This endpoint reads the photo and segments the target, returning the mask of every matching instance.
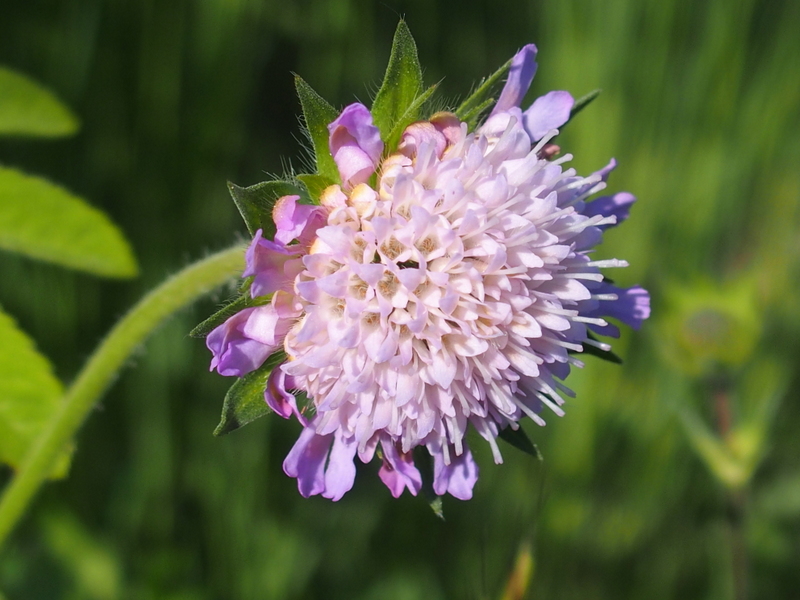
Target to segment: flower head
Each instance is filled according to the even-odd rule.
[[[356,457],[368,463],[380,448],[380,478],[396,498],[406,489],[417,495],[423,480],[411,454],[422,446],[433,459],[433,491],[470,499],[479,471],[464,438],[471,426],[490,444],[496,463],[503,461],[496,439],[505,428],[515,429],[525,416],[544,426],[544,407],[562,416],[563,395],[572,394],[563,381],[587,344],[607,350],[591,333],[615,336],[620,331],[605,319],[610,316],[636,328],[649,314],[649,295],[641,288],[620,289],[605,280],[600,268],[627,266],[622,260],[592,260],[590,255],[605,230],[627,217],[633,195],[622,193],[586,202],[603,187],[616,162],[585,178],[565,166],[570,156],[551,161],[550,141],[569,117],[574,100],[567,92],[549,92],[524,111],[519,107],[536,71],[536,48],[530,44],[513,58],[505,87],[488,119],[473,131],[453,113],[440,113],[406,127],[396,148],[385,149],[368,109],[359,103],[348,106],[329,126],[329,147],[342,181],[325,189],[317,206],[297,204],[299,197],[283,197],[275,207],[276,236],[266,241],[259,230],[248,251],[245,275],[255,277],[249,291],[254,298],[272,295],[266,304],[237,313],[210,334],[208,344],[220,373],[238,375],[257,367],[279,348],[288,358],[271,373],[265,392],[266,401],[279,416],[298,418],[304,429],[283,464],[287,474],[297,478],[300,493],[338,499],[354,485]],[[295,393],[302,393],[309,402],[299,409]]]

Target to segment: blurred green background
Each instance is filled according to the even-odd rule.
[[[628,224],[608,233],[600,255],[627,258],[632,267],[612,274],[620,285],[645,284],[653,295],[653,317],[638,334],[626,331],[614,347],[627,363],[621,367],[592,360],[569,380],[579,396],[545,428],[525,427],[546,458],[542,463],[507,447],[503,466],[494,466],[485,443],[472,444],[483,470],[472,502],[444,499],[445,522],[438,521],[424,501],[407,495],[395,501],[376,477],[377,465],[361,465],[355,488],[340,502],[301,498],[280,467],[299,425],[268,417],[224,438],[211,437],[230,380],[208,373],[208,352],[186,333],[227,295],[223,292],[169,322],[138,355],[81,430],[69,478],[48,485],[0,555],[0,595],[10,599],[376,599],[501,598],[521,544],[532,547],[532,577],[526,598],[796,598],[800,587],[800,407],[796,400],[800,313],[797,309],[800,252],[800,3],[792,0],[562,0],[556,1],[178,0],[5,1],[0,20],[0,62],[46,84],[78,114],[84,124],[78,136],[49,142],[2,139],[0,161],[60,182],[107,212],[129,236],[143,272],[133,281],[102,280],[3,253],[0,257],[0,302],[54,362],[58,376],[69,382],[102,336],[142,293],[185,264],[244,236],[245,230],[224,186],[227,179],[246,186],[303,163],[292,72],[299,73],[335,106],[370,98],[381,80],[396,22],[404,15],[416,39],[428,84],[442,79],[445,96],[453,101],[531,40],[540,48],[534,94],[564,88],[578,96],[600,86],[604,93],[559,138],[581,173],[588,174],[615,156],[621,165],[611,178],[611,190],[630,190],[639,197]]]

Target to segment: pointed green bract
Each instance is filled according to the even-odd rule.
[[[43,179],[28,175],[15,169],[0,166],[0,248],[24,254],[34,258],[85,271],[99,276],[125,278],[135,276],[138,269],[132,250],[120,231],[104,213],[62,188]]]
[[[273,369],[287,358],[282,350],[269,357],[265,363],[258,369],[237,380],[228,391],[224,401],[221,420],[214,432],[215,436],[225,435],[271,412],[265,400],[264,394],[268,378]]]
[[[385,140],[386,146],[391,149],[396,148],[400,141],[403,131],[412,123],[420,119],[422,108],[429,99],[431,98],[438,87],[438,84],[434,84],[414,99],[405,112],[395,123],[394,127]]]
[[[312,174],[302,174],[297,176],[297,178],[306,188],[308,192],[308,198],[312,204],[319,204],[322,192],[328,187],[335,184],[337,182],[322,175]]]
[[[463,115],[459,117],[462,121],[467,123],[469,131],[473,131],[477,126],[482,116],[488,108],[494,105],[496,98],[490,98]]]
[[[422,72],[418,58],[416,45],[405,21],[400,21],[396,30],[389,61],[383,82],[374,100],[371,111],[374,123],[379,129],[383,140],[391,151],[393,147],[388,141],[395,127],[406,115],[421,93],[423,85]],[[416,115],[409,123],[417,119]]]
[[[266,304],[272,296],[265,296],[253,299],[249,293],[245,293],[232,300],[211,316],[200,323],[188,334],[195,338],[205,338],[212,331],[231,317],[243,309]]]
[[[300,101],[307,130],[313,146],[318,174],[335,182],[340,181],[339,171],[330,152],[328,125],[339,115],[338,111],[325,100],[306,82],[299,76],[295,75],[295,87]]]
[[[263,237],[270,239],[274,236],[275,226],[272,216],[272,210],[276,202],[280,197],[288,195],[300,195],[301,191],[296,186],[284,181],[267,181],[247,187],[240,187],[228,181],[229,191],[251,235],[255,234],[258,229],[262,230]]]
[[[498,437],[523,452],[539,460],[544,460],[537,446],[533,444],[521,426],[515,430],[510,427],[507,427],[501,430]]]
[[[10,316],[0,310],[0,463],[5,463],[15,468],[21,464],[32,445],[58,409],[63,392],[62,383],[55,377],[49,360],[36,350],[33,340],[18,328]],[[63,476],[68,466],[69,452],[67,448],[53,466],[53,476]]]
[[[0,135],[43,137],[58,137],[72,135],[79,129],[79,119],[49,91],[30,79],[5,67],[0,67]]]
[[[576,100],[572,108],[568,119],[561,127],[562,130],[576,115],[598,97],[602,90],[598,88]]]
[[[481,113],[494,103],[496,91],[503,85],[511,65],[511,60],[509,60],[495,72],[480,83],[477,89],[468,96],[455,111],[456,115],[463,121],[470,122],[470,120],[477,121]]]

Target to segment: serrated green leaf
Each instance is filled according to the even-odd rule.
[[[543,458],[537,446],[533,444],[523,429],[519,427],[515,430],[510,427],[507,427],[501,430],[498,437],[523,452],[541,461]]]
[[[423,85],[422,72],[418,58],[416,45],[406,23],[401,20],[395,32],[392,49],[383,82],[374,100],[371,111],[374,123],[381,132],[381,137],[390,149],[394,149],[388,142],[395,126],[403,117],[421,93]]]
[[[420,119],[422,107],[432,96],[438,87],[438,83],[431,86],[416,98],[401,117],[397,121],[385,141],[387,147],[391,149],[396,148],[400,141],[403,131],[411,124]]]
[[[267,181],[247,187],[240,187],[228,181],[229,191],[251,235],[255,234],[258,229],[262,229],[264,238],[272,238],[275,232],[275,226],[272,216],[272,210],[276,202],[280,197],[288,195],[300,195],[301,191],[295,186],[290,183],[282,181]]]
[[[509,72],[512,60],[510,59],[490,76],[481,81],[476,90],[467,97],[456,110],[456,114],[462,121],[468,121],[467,117],[474,119],[494,102],[494,96],[500,86],[506,83],[504,79]]]
[[[286,359],[284,351],[278,351],[269,357],[260,368],[238,379],[231,387],[225,397],[220,423],[212,433],[216,436],[225,435],[271,412],[265,400],[264,393],[269,375],[275,367]]]
[[[190,337],[197,338],[204,338],[217,327],[223,323],[229,318],[243,309],[264,304],[268,301],[269,297],[266,296],[253,299],[248,293],[244,293],[223,306],[222,308],[199,324],[189,333]]]
[[[31,446],[57,410],[63,393],[62,383],[55,377],[49,360],[36,350],[34,342],[18,327],[10,316],[0,310],[0,463],[5,463],[15,468],[22,462]],[[57,477],[65,475],[69,461],[69,449],[65,449],[53,467],[53,476]]]
[[[609,350],[607,351],[586,343],[583,343],[583,354],[591,355],[615,364],[623,364],[623,360],[613,352]],[[594,341],[598,341],[596,337],[592,334],[587,332],[587,338]]]
[[[336,182],[324,176],[316,174],[301,174],[296,177],[307,189],[310,201],[314,204],[319,204],[321,195],[324,190],[330,186],[335,184]]]
[[[0,248],[24,254],[34,258],[108,277],[126,278],[136,276],[138,268],[130,246],[118,228],[99,210],[62,188],[43,179],[28,175],[15,169],[0,166]]]
[[[79,129],[79,119],[49,91],[25,76],[4,67],[0,67],[0,135],[47,137],[58,137],[72,135]]]
[[[306,82],[299,76],[295,75],[295,85],[297,94],[300,101],[306,126],[313,146],[317,170],[318,174],[335,182],[340,182],[339,170],[329,150],[329,136],[328,125],[338,116],[339,112],[325,100]]]
[[[598,88],[592,91],[575,101],[570,113],[568,120],[561,126],[561,130],[582,110],[598,97],[602,90]]]

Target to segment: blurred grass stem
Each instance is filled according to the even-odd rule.
[[[238,245],[212,255],[187,267],[171,277],[148,294],[123,317],[104,339],[66,393],[61,407],[33,447],[0,499],[0,548],[7,537],[50,472],[55,459],[73,437],[87,416],[133,353],[163,321],[176,312],[237,275],[243,264],[243,246]]]
[[[733,594],[734,600],[747,600],[749,583],[749,562],[745,530],[747,507],[747,487],[740,489],[727,489],[729,533],[730,537],[731,569]],[[733,420],[731,406],[731,397],[726,385],[713,393],[713,403],[716,416],[718,434],[722,440],[726,441],[730,434]]]

